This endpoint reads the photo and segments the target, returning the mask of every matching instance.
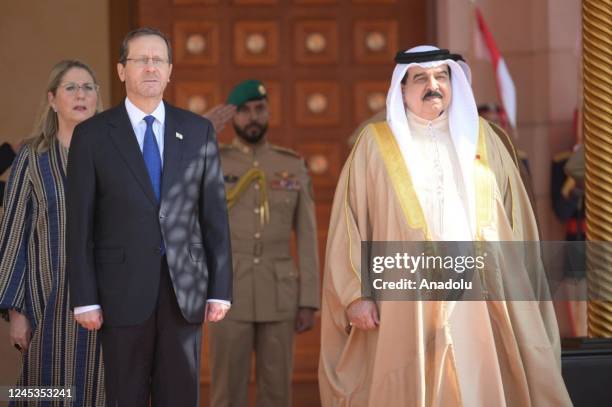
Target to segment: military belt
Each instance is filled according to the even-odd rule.
[[[279,241],[275,242],[269,241],[264,241],[252,239],[253,240],[232,240],[232,252],[238,254],[251,255],[257,257],[262,257],[262,256],[275,258],[286,257],[290,257],[290,249],[289,242],[285,241]]]

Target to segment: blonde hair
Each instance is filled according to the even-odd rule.
[[[39,152],[47,151],[50,147],[57,134],[59,128],[59,124],[57,114],[50,105],[48,98],[49,91],[55,96],[58,88],[66,73],[73,68],[78,68],[87,71],[91,76],[96,85],[97,81],[94,71],[86,64],[78,60],[62,60],[53,67],[49,75],[47,86],[41,106],[40,110],[37,116],[31,139],[32,148]],[[101,99],[98,94],[97,101],[96,114],[102,110]]]

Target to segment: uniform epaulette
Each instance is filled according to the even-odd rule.
[[[301,155],[295,151],[291,149],[284,147],[279,146],[270,144],[271,148],[277,151],[287,154],[291,155],[297,158],[301,158]]]
[[[555,162],[559,162],[565,160],[566,160],[571,156],[572,152],[573,151],[568,150],[567,151],[563,151],[554,155],[553,157],[553,161]]]

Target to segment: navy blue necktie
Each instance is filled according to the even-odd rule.
[[[143,145],[143,156],[151,181],[154,192],[158,202],[160,201],[161,191],[161,184],[162,168],[161,157],[159,149],[152,126],[155,118],[151,115],[144,117],[146,124],[146,128]]]

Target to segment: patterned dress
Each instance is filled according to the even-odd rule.
[[[29,143],[23,147],[14,162],[4,199],[4,213],[0,227],[0,310],[16,309],[28,316],[32,329],[32,339],[28,350],[23,357],[22,371],[17,386],[73,386],[72,402],[60,401],[32,402],[14,405],[64,406],[104,406],[104,378],[101,348],[96,335],[78,326],[69,307],[69,294],[65,268],[65,232],[66,212],[64,192],[68,151],[56,139],[48,151],[42,153],[36,152]]]

